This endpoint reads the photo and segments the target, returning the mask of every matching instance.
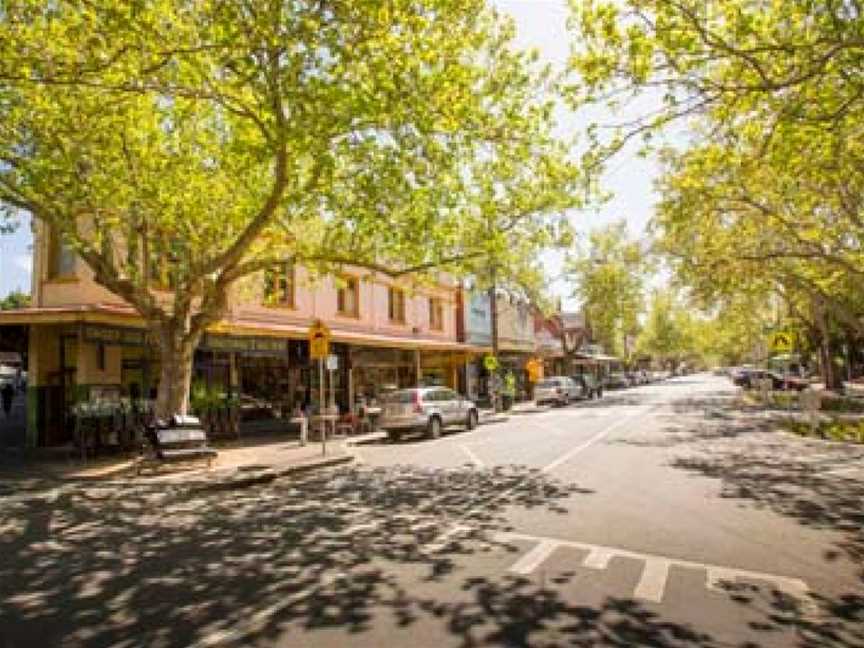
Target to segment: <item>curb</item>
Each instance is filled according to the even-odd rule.
[[[345,447],[368,445],[377,443],[380,441],[388,439],[388,435],[384,432],[376,432],[359,437],[351,438],[349,437],[344,443]]]
[[[198,484],[191,486],[190,492],[220,491],[237,489],[272,482],[283,477],[305,474],[313,471],[349,463],[356,459],[352,456],[348,454],[311,460],[277,469],[269,468],[245,475],[240,469],[233,472],[237,477]]]
[[[489,424],[505,422],[509,420],[509,415],[500,414],[498,415],[491,415],[484,417],[478,418],[478,425],[487,425]]]

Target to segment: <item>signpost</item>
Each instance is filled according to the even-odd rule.
[[[792,333],[788,331],[776,331],[771,336],[769,341],[772,352],[780,354],[789,354],[793,349],[794,337]],[[790,369],[788,359],[784,371],[784,386],[788,391],[788,382],[787,377]]]
[[[319,379],[320,389],[319,412],[320,430],[322,445],[322,454],[326,454],[326,422],[325,418],[326,402],[324,363],[325,358],[329,355],[331,334],[329,330],[320,320],[316,320],[310,327],[308,334],[309,341],[310,359],[317,359],[319,363]]]
[[[338,368],[338,356],[331,354],[326,357],[326,368],[329,374],[329,386],[330,396],[328,406],[328,411],[332,411],[335,407],[334,379],[333,374]]]
[[[484,367],[490,375],[489,384],[492,400],[492,406],[494,411],[499,411],[498,404],[498,394],[500,390],[500,378],[497,373],[497,371],[499,364],[497,357],[491,354],[484,356],[483,361]]]

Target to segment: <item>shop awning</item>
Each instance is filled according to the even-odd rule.
[[[600,354],[592,354],[572,353],[570,356],[572,359],[595,363],[605,363],[622,362],[622,359],[612,356]]]
[[[390,335],[359,330],[355,331],[336,328],[331,325],[330,330],[333,342],[364,346],[409,349],[448,351],[467,353],[486,353],[486,348],[452,341],[411,335]],[[289,324],[235,320],[220,323],[212,328],[213,332],[230,333],[241,335],[272,335],[304,340],[308,332],[308,326],[297,324]]]
[[[85,306],[34,308],[0,311],[0,325],[40,325],[79,323],[93,323],[143,327],[145,323],[134,310],[126,306],[106,304],[96,304]],[[346,343],[361,346],[396,348],[412,350],[449,351],[472,354],[482,354],[491,351],[488,347],[461,343],[450,340],[433,338],[413,334],[399,335],[385,334],[360,330],[345,330],[331,326],[332,341],[339,343]],[[207,330],[212,333],[245,336],[255,336],[305,339],[308,333],[308,323],[281,323],[268,320],[237,319],[222,321]]]
[[[143,321],[135,311],[127,306],[107,304],[95,304],[91,305],[55,307],[37,307],[0,311],[0,326],[4,325],[53,324],[88,322],[143,327]]]

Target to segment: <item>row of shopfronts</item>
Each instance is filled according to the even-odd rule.
[[[160,372],[158,353],[144,329],[132,325],[88,321],[46,322],[27,322],[29,334],[28,444],[43,446],[59,445],[71,441],[70,412],[81,402],[135,402],[155,399]],[[290,335],[207,333],[202,339],[193,359],[192,402],[202,394],[234,399],[245,423],[285,420],[299,411],[314,412],[320,409],[321,385],[316,363],[310,362],[309,345],[299,328]],[[481,402],[489,402],[493,381],[482,360],[492,349],[468,325],[461,341],[443,343],[393,338],[382,340],[356,334],[344,341],[336,330],[330,353],[336,357],[335,369],[325,373],[325,404],[335,404],[341,413],[356,412],[361,406],[378,404],[387,391],[418,385],[445,385]],[[514,379],[516,400],[531,398],[533,377],[526,369],[529,362],[540,363],[540,376],[602,371],[609,360],[595,353],[565,353],[554,337],[539,335],[534,329],[533,315],[526,310],[516,337],[501,336],[498,375],[510,374]]]
[[[28,339],[27,444],[43,446],[61,445],[72,440],[71,418],[79,404],[152,402],[157,391],[160,372],[158,352],[139,321],[128,309],[119,311],[95,305],[88,307],[27,309],[0,315],[0,326],[15,326],[26,329]],[[334,369],[324,374],[325,405],[335,405],[341,414],[354,413],[364,405],[377,405],[387,391],[418,385],[445,385],[481,403],[489,402],[494,381],[483,360],[491,353],[491,312],[488,292],[463,292],[452,313],[459,321],[452,336],[434,338],[413,333],[402,335],[345,327],[331,327],[333,339],[329,352],[336,358]],[[260,322],[247,326],[217,329],[204,335],[194,355],[191,404],[204,397],[228,398],[240,409],[243,424],[285,421],[299,412],[319,412],[322,391],[318,366],[310,360],[307,332],[310,322],[297,321],[290,325]],[[564,352],[563,336],[548,331],[537,312],[522,303],[499,300],[499,377],[508,374],[514,379],[516,400],[529,398],[537,376],[597,371],[602,365],[595,356]],[[541,368],[532,375],[526,369],[530,362]]]
[[[312,413],[321,407],[321,377],[310,357],[307,333],[312,322],[322,320],[332,331],[331,353],[335,356],[334,369],[324,374],[326,406],[335,405],[342,414],[354,413],[360,404],[375,404],[389,390],[418,385],[446,385],[481,403],[488,402],[495,380],[483,360],[492,352],[492,301],[488,290],[471,290],[443,275],[435,285],[363,275],[362,269],[348,267],[337,277],[316,278],[303,268],[282,263],[278,285],[254,275],[232,299],[225,319],[203,336],[194,356],[190,403],[214,397],[228,399],[239,407],[244,421],[283,420],[301,410]],[[32,308],[0,312],[0,348],[5,340],[26,340],[13,350],[27,357],[27,445],[66,444],[71,438],[70,421],[77,409],[95,404],[153,402],[160,374],[158,353],[135,312],[94,280],[91,270],[72,253],[59,276],[52,256],[57,239],[37,220],[34,229]],[[511,375],[517,400],[531,397],[533,377],[596,369],[589,359],[582,364],[566,336],[580,327],[559,316],[555,325],[530,306],[503,293],[496,295],[499,376]]]
[[[70,419],[76,404],[100,402],[136,403],[155,399],[160,374],[159,355],[143,329],[132,326],[84,322],[57,324],[29,324],[28,444],[46,446],[65,444],[72,439]],[[321,383],[316,363],[310,362],[308,341],[302,338],[266,335],[205,334],[194,355],[191,402],[194,406],[196,395],[218,395],[236,402],[245,423],[284,420],[299,411],[314,412],[320,408]],[[484,349],[470,349],[464,345],[419,345],[411,341],[391,340],[392,346],[334,341],[329,350],[337,360],[335,370],[325,372],[325,404],[335,404],[341,413],[355,412],[360,404],[376,404],[387,391],[418,385],[444,385],[467,393],[466,377],[472,374]]]
[[[160,372],[158,353],[144,329],[132,325],[86,321],[47,323],[37,321],[25,324],[29,330],[28,444],[43,446],[60,445],[71,441],[70,414],[79,402],[145,402],[155,398]],[[208,333],[202,338],[193,361],[192,402],[202,394],[234,399],[245,423],[285,420],[299,411],[314,412],[320,409],[321,385],[316,363],[310,362],[309,345],[299,328],[290,335]],[[418,385],[445,385],[482,403],[489,402],[493,381],[482,360],[492,351],[468,324],[462,340],[445,343],[392,338],[383,340],[356,334],[342,341],[336,330],[330,353],[336,357],[336,369],[325,373],[325,404],[335,404],[341,413],[356,412],[361,406],[378,404],[387,391]],[[540,375],[569,375],[586,372],[600,373],[614,360],[591,351],[566,353],[554,336],[540,335],[534,328],[534,315],[526,310],[516,336],[501,336],[498,373],[514,377],[516,401],[532,397],[532,375],[525,369],[530,362],[540,363]]]

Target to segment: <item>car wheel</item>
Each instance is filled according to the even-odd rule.
[[[401,439],[402,435],[401,432],[397,431],[388,431],[387,434],[390,441],[398,443]]]
[[[431,439],[436,439],[440,437],[442,429],[441,426],[441,420],[437,416],[433,416],[429,421],[427,428],[427,437]]]
[[[478,421],[477,418],[477,414],[476,410],[469,410],[466,425],[467,430],[474,430],[477,426]]]

